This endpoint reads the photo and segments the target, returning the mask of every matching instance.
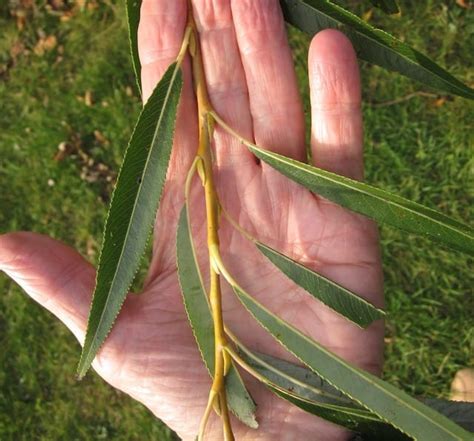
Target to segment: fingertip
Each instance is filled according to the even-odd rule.
[[[356,54],[351,42],[342,32],[334,29],[325,29],[314,36],[310,44],[309,55],[310,63],[313,61],[318,61],[322,58],[326,61],[332,61],[338,63],[342,61],[349,62],[356,62]]]
[[[357,179],[363,179],[363,137],[360,78],[356,54],[349,39],[338,30],[328,29],[317,34],[312,40],[309,52],[309,70],[312,124],[312,154],[315,165],[333,172]]]
[[[71,248],[47,236],[26,232],[17,232],[0,235],[0,271],[3,271],[13,280],[32,298],[59,318],[73,333],[80,342],[83,337],[87,319],[87,313],[94,285],[95,273],[94,269],[81,255]]]
[[[360,79],[358,63],[356,54],[351,42],[342,32],[332,29],[327,29],[318,33],[312,40],[309,51],[308,61],[312,93],[319,93],[318,99],[322,105],[340,102],[355,103],[360,103]]]

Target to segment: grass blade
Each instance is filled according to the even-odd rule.
[[[273,249],[257,241],[256,246],[270,261],[288,277],[304,289],[313,296],[340,314],[361,327],[366,327],[372,322],[385,316],[385,312],[375,307],[370,303],[348,290]]]
[[[182,87],[182,76],[180,68],[175,62],[169,67],[142,111],[127,148],[107,218],[95,289],[92,302],[85,341],[78,369],[78,377],[83,377],[90,366],[96,354],[109,332],[120,310],[140,263],[156,214],[164,184],[172,147],[177,110]]]
[[[371,0],[371,3],[375,6],[379,8],[388,14],[396,14],[400,12],[399,6],[395,0]]]
[[[193,332],[204,362],[211,375],[214,371],[214,337],[213,322],[204,286],[193,247],[186,205],[181,212],[178,226],[177,241],[177,254],[178,274],[185,306]],[[255,403],[246,389],[238,371],[232,366],[226,377],[226,388],[228,404],[233,413],[243,422],[251,428],[257,428],[258,424],[255,417]]]
[[[282,320],[265,308],[237,285],[233,285],[234,290],[240,300],[243,304],[260,324],[271,333],[274,338],[311,369],[343,393],[400,430],[407,435],[419,439],[434,441],[467,440],[473,439],[468,433],[445,417],[400,390],[369,373],[352,366],[311,339],[286,322]]]
[[[280,0],[286,22],[313,36],[322,29],[333,28],[344,31],[354,46],[359,58],[378,65],[392,71],[396,71],[408,77],[434,88],[467,98],[474,99],[474,90],[464,84],[429,58],[388,33],[375,28],[347,10],[327,0]]]
[[[408,232],[422,235],[449,247],[474,256],[474,233],[473,229],[441,213],[424,206],[383,190],[355,180],[326,171],[258,147],[246,141],[250,150],[259,158],[277,170],[284,175],[315,193],[351,210],[369,217],[379,222],[384,223]]]

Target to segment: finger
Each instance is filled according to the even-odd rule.
[[[95,269],[76,252],[67,246],[48,237],[31,233],[12,233],[0,236],[0,271],[4,272],[23,288],[29,296],[55,315],[68,327],[78,340],[82,343],[85,334],[88,310],[95,281]]]
[[[142,84],[144,101],[146,102],[158,82],[166,70],[168,66],[174,62],[181,47],[186,21],[187,9],[186,0],[175,0],[171,2],[161,0],[143,0],[140,13],[140,20],[138,30],[138,46],[141,65]]]
[[[340,32],[333,30],[325,30],[316,35],[313,39],[309,53],[309,71],[312,113],[311,144],[313,158],[315,166],[357,179],[363,179],[363,133],[361,105],[360,79],[356,55],[350,41]]]
[[[148,99],[157,84],[167,69],[176,59],[182,44],[187,17],[187,7],[186,0],[176,0],[171,2],[164,0],[144,0],[141,7],[140,21],[138,31],[138,46],[142,68],[141,72],[144,102]],[[175,177],[183,179],[195,154],[197,139],[197,125],[191,115],[195,115],[195,104],[189,60],[185,60],[183,67],[184,82],[180,106],[178,111],[177,124],[175,136],[175,145],[170,165],[171,174]]]
[[[229,124],[244,137],[252,139],[252,123],[249,108],[248,92],[243,69],[241,62],[232,19],[230,0],[193,0],[193,11],[199,33],[205,73],[210,99],[214,108],[221,116]],[[255,171],[256,161],[252,154],[236,140],[218,128],[215,135],[216,147],[216,159],[220,172],[228,182],[248,182],[248,177]],[[232,179],[238,171],[239,179]]]
[[[254,135],[257,144],[281,154],[301,160],[306,158],[303,108],[297,85],[297,81],[280,6],[278,0],[232,0],[232,10],[240,53],[245,72],[249,93]]]

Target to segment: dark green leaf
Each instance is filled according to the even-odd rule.
[[[381,9],[385,12],[389,14],[396,14],[400,12],[397,2],[394,0],[371,0],[371,3],[375,6]]]
[[[177,259],[178,273],[185,306],[192,329],[203,359],[210,374],[214,373],[214,335],[213,322],[204,286],[193,247],[192,239],[187,217],[187,210],[185,205],[181,213],[178,226],[177,243]],[[250,427],[257,428],[258,424],[255,417],[256,406],[246,388],[237,370],[232,366],[226,377],[226,385],[227,399],[231,410],[239,419]]]
[[[246,143],[251,151],[259,158],[289,178],[307,188],[313,192],[351,210],[369,217],[379,222],[387,224],[405,231],[422,235],[440,243],[468,254],[474,255],[474,233],[473,229],[441,213],[424,206],[378,188],[305,164],[270,151],[264,150],[250,143]]]
[[[306,267],[284,255],[261,243],[257,242],[256,245],[261,252],[278,268],[287,276],[297,284],[303,288],[309,293],[340,314],[361,327],[366,327],[375,320],[385,317],[384,311],[376,308],[371,304],[362,298],[332,281],[320,275]]]
[[[131,55],[134,70],[136,78],[137,85],[141,94],[141,65],[139,57],[138,46],[138,39],[137,35],[138,31],[138,27],[140,19],[140,11],[142,0],[126,0],[129,35]]]
[[[248,365],[268,381],[264,383],[276,394],[304,410],[362,435],[363,441],[404,441],[413,439],[384,422],[374,414],[362,408],[328,383],[315,373],[307,368],[273,357],[269,355],[251,351],[240,343],[235,341],[241,357]],[[474,431],[474,403],[455,402],[437,399],[423,399],[423,403],[438,411],[470,432]]]
[[[241,353],[242,358],[256,371],[268,380],[267,386],[276,394],[307,412],[325,419],[353,431],[363,435],[364,441],[406,441],[412,439],[392,426],[384,422],[376,415],[355,403],[312,371],[285,361],[260,353],[252,353],[246,348]]]
[[[426,404],[455,422],[462,427],[470,432],[474,432],[474,403],[470,402],[462,402],[431,398],[426,398],[422,400]]]
[[[239,286],[233,285],[234,290],[243,304],[262,326],[270,332],[276,340],[290,351],[301,361],[343,393],[406,434],[417,439],[435,441],[466,440],[472,439],[468,433],[445,417],[398,389],[369,373],[354,367],[273,314],[256,301]]]
[[[378,65],[387,69],[395,71],[429,86],[441,90],[470,99],[474,99],[474,90],[464,84],[427,57],[391,35],[373,27],[355,15],[328,0],[280,0],[286,21],[303,31],[313,35],[323,29],[330,28],[338,29],[344,32],[352,42],[359,58]]]
[[[86,337],[78,369],[79,378],[85,375],[100,347],[106,338],[119,312],[139,266],[156,214],[164,184],[172,147],[177,110],[182,87],[182,75],[180,69],[175,62],[169,67],[142,111],[127,148],[112,200],[105,228],[102,248],[97,275],[97,279],[90,312]]]

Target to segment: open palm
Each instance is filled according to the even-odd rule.
[[[177,219],[184,200],[184,180],[197,148],[196,106],[187,59],[184,65],[185,81],[170,169],[154,233],[154,252],[144,290],[140,296],[129,296],[117,322],[94,364],[96,371],[108,382],[141,402],[186,440],[194,439],[207,400],[210,378],[202,362],[186,317],[179,290],[174,251]],[[313,195],[255,159],[241,144],[218,128],[215,134],[215,171],[220,200],[226,211],[248,231],[262,241],[381,306],[382,302],[382,280],[376,228],[371,222]],[[302,160],[306,157],[303,112],[278,0],[194,0],[194,14],[199,29],[210,97],[215,110],[240,134],[265,148]],[[220,231],[224,261],[238,282],[267,307],[344,358],[375,373],[380,372],[383,329],[380,322],[362,331],[334,313],[285,278],[223,219]],[[362,129],[358,70],[353,49],[343,35],[335,31],[324,31],[313,40],[310,51],[310,72],[312,111],[312,154],[316,165],[358,179],[362,178]],[[91,294],[94,288],[95,270],[73,250],[49,238],[29,233],[17,233],[0,236],[0,268],[12,277],[35,299],[60,318],[83,343]],[[139,33],[143,92],[145,100],[179,50],[186,20],[187,0],[143,0]],[[346,438],[343,431],[287,404],[245,376],[247,383],[258,406],[259,430],[251,430],[234,420],[233,426],[238,440],[329,440]],[[251,318],[228,289],[224,289],[224,315],[229,326],[249,347],[292,360]],[[199,258],[203,264],[206,260],[205,234],[202,192],[197,179],[192,189],[190,210]],[[222,440],[218,418],[211,420],[208,431],[209,439]]]

